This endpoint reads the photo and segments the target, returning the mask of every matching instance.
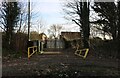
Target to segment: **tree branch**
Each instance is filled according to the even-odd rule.
[[[76,20],[72,19],[73,23],[74,22],[82,28],[82,27]]]
[[[0,28],[4,30],[5,31],[6,31],[5,28],[4,29],[1,25]]]

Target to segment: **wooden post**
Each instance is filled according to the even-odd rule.
[[[30,0],[28,0],[28,41],[30,41]]]

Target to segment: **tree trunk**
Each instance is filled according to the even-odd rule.
[[[113,41],[116,41],[117,37],[117,33],[116,30],[117,32],[116,28],[112,28],[112,33]]]
[[[118,30],[117,43],[117,48],[118,52],[117,50],[118,54],[117,53],[118,56],[116,57],[120,58],[120,0],[118,3],[118,23],[117,28],[118,26]]]

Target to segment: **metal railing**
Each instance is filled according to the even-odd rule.
[[[28,58],[30,58],[36,51],[37,53],[37,46],[31,46],[33,47],[28,47]]]
[[[89,48],[83,49],[79,49],[79,48],[78,46],[75,52],[75,55],[77,55],[84,58],[85,59],[86,58],[89,51]]]

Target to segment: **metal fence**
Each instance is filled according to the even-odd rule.
[[[52,49],[57,48],[61,48],[61,49],[65,48],[65,44],[63,40],[57,39],[55,40],[47,40],[47,48],[54,48]]]

